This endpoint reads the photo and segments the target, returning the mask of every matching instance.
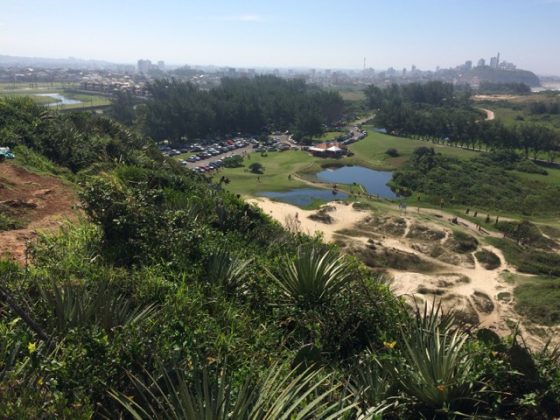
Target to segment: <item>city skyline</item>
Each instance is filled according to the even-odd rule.
[[[64,0],[31,0],[19,2],[9,0],[3,7],[3,14],[0,18],[0,54],[51,58],[74,57],[132,64],[136,64],[138,59],[149,58],[155,62],[161,60],[171,65],[210,65],[249,68],[307,68],[360,69],[365,56],[368,68],[409,68],[413,65],[422,70],[452,67],[469,60],[476,64],[482,57],[488,62],[499,51],[506,60],[539,74],[560,74],[560,57],[556,43],[559,33],[557,22],[560,17],[560,2],[553,0],[529,0],[455,1],[427,0],[423,1],[401,0],[388,4],[351,0],[343,4],[332,1],[299,3],[289,0],[280,4],[265,2],[245,1],[234,4],[221,0],[206,5],[196,2],[185,4],[176,0],[157,2],[125,0],[117,4],[104,0],[97,2],[95,8],[86,8],[84,2]],[[24,31],[26,26],[34,29]]]

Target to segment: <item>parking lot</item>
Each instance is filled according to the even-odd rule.
[[[286,140],[287,136],[278,136],[264,142],[260,142],[253,138],[236,138],[208,144],[195,143],[195,144],[177,148],[172,148],[167,145],[161,145],[160,149],[163,154],[171,157],[178,156],[184,153],[192,153],[192,155],[185,159],[179,159],[179,162],[186,167],[201,173],[210,172],[224,166],[223,160],[227,158],[238,155],[244,156],[252,152],[261,152],[287,150],[291,147]]]

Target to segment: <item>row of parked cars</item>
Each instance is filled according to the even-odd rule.
[[[177,156],[184,153],[195,152],[198,159],[191,159],[192,162],[205,159],[243,147],[251,143],[255,144],[259,142],[254,139],[237,138],[235,139],[227,140],[219,143],[207,144],[203,144],[197,143],[190,145],[177,146],[173,148],[167,144],[163,144],[159,145],[159,150],[166,156],[172,157],[173,156]]]
[[[193,145],[192,151],[199,152],[185,160],[189,162],[193,163],[198,161],[203,160],[226,153],[231,152],[235,150],[246,146],[252,143],[256,144],[257,140],[251,139],[238,138],[234,140],[227,140],[220,143],[215,143],[208,146],[202,146],[198,144]]]
[[[206,165],[190,168],[194,171],[200,173],[204,173],[212,171],[217,169],[223,166],[223,159],[221,158],[214,161],[212,161]],[[186,165],[186,161],[182,161],[180,162]]]

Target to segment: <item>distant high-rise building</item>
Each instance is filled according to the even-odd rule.
[[[402,76],[406,76],[407,72],[407,69],[405,68],[403,68],[402,72]]]
[[[505,61],[504,61],[499,64],[500,68],[506,70],[511,71],[516,70],[516,65],[512,63]]]
[[[498,68],[497,67],[498,60],[497,57],[491,57],[490,62],[490,67],[494,69]]]
[[[158,61],[157,65],[159,69],[159,70],[164,71],[165,69],[165,62],[161,60],[159,61]]]
[[[472,61],[468,60],[470,61],[466,61],[464,65],[465,70],[471,70],[472,68]]]
[[[411,67],[411,71],[413,74],[416,70],[416,67],[417,66],[413,65]]]
[[[486,64],[486,62],[484,58],[482,58],[478,60],[478,62],[477,66],[480,67],[484,67]]]
[[[500,53],[498,52],[496,59],[496,68],[498,68],[500,64]]]
[[[140,59],[137,63],[137,69],[139,73],[145,74],[149,72],[151,70],[152,66],[152,62],[149,60]]]

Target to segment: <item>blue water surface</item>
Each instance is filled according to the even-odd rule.
[[[392,179],[392,172],[386,171],[378,171],[359,166],[343,166],[343,167],[331,169],[326,169],[316,174],[317,178],[322,182],[337,184],[351,184],[356,183],[362,185],[369,194],[376,195],[389,199],[396,199],[397,195],[386,185]]]
[[[305,207],[311,205],[315,201],[319,200],[320,201],[329,202],[335,200],[343,200],[348,198],[348,194],[339,191],[334,195],[332,190],[315,188],[299,188],[281,192],[262,192],[257,195],[262,196],[276,200],[286,202],[301,207]]]

